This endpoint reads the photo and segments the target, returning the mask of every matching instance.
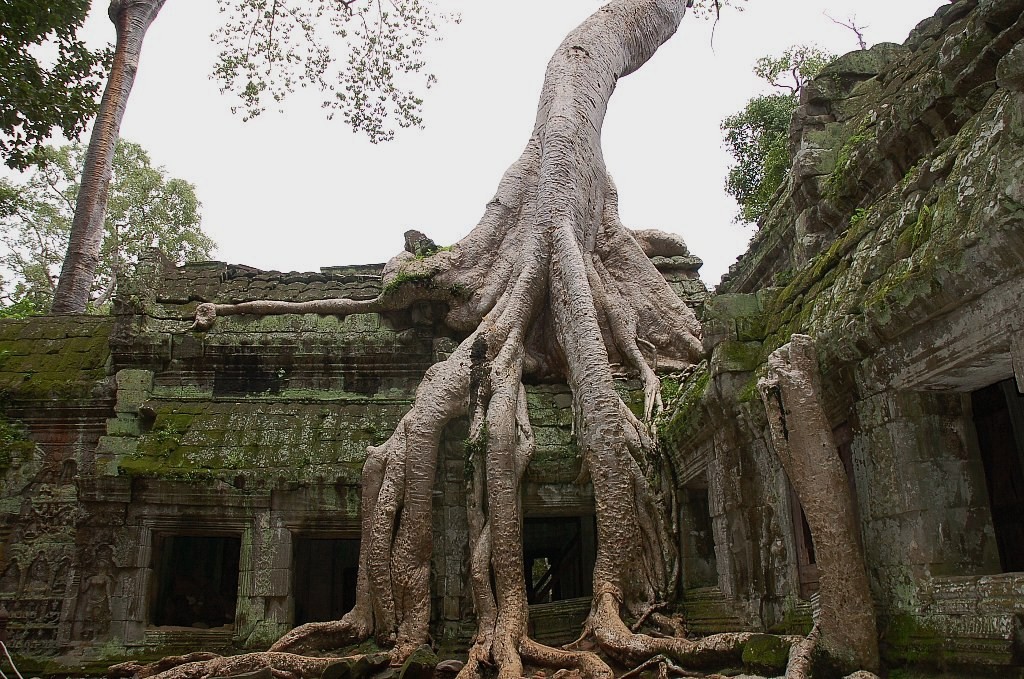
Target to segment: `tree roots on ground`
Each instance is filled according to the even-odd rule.
[[[594,679],[631,676],[650,670],[661,676],[711,676],[700,672],[739,665],[749,632],[720,634],[693,641],[681,635],[682,623],[658,612],[656,603],[675,600],[679,563],[666,517],[676,514],[670,471],[654,445],[653,418],[660,406],[659,369],[680,370],[701,359],[700,324],[653,266],[648,256],[686,254],[682,241],[668,234],[629,231],[619,220],[617,192],[605,168],[599,141],[607,103],[619,78],[639,68],[676,29],[685,12],[686,0],[613,0],[569,34],[548,64],[534,131],[519,159],[508,169],[476,229],[449,249],[438,249],[419,234],[385,267],[382,294],[371,300],[336,299],[294,303],[268,301],[199,305],[194,329],[209,329],[216,317],[237,314],[317,313],[343,315],[401,309],[421,300],[442,300],[450,305],[446,323],[465,337],[448,358],[429,368],[417,390],[414,404],[384,444],[370,447],[362,474],[360,554],[355,606],[341,621],[303,625],[288,633],[267,652],[224,658],[180,657],[180,664],[136,668],[136,676],[175,679],[227,676],[269,666],[277,678],[319,676],[331,659],[307,655],[333,651],[372,637],[398,665],[428,641],[432,492],[442,429],[455,417],[470,421],[466,466],[470,583],[478,628],[458,679],[519,679],[530,668],[544,667]],[[571,387],[574,433],[582,459],[581,479],[593,483],[597,524],[597,548],[592,606],[580,642],[564,649],[545,646],[527,637],[528,612],[522,549],[522,480],[535,446],[523,380],[565,379]],[[643,415],[635,417],[613,386],[613,364],[636,374],[644,391]],[[805,677],[818,630],[806,638],[783,637],[792,648],[788,678]]]

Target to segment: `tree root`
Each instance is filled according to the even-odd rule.
[[[683,677],[707,677],[708,675],[698,672],[688,670],[681,668],[664,655],[658,655],[645,661],[633,669],[629,671],[619,675],[618,679],[628,679],[635,676],[652,667],[658,667],[659,671],[659,677],[671,675]]]
[[[834,661],[848,670],[859,668],[871,670],[878,668],[879,656],[874,609],[863,551],[857,539],[858,528],[855,522],[854,503],[845,470],[839,456],[830,424],[821,403],[818,386],[818,362],[812,338],[798,334],[769,356],[767,374],[758,384],[768,417],[772,445],[798,497],[814,538],[821,583],[820,595],[821,607],[817,622],[820,626],[821,646]]]
[[[371,300],[332,299],[293,303],[260,300],[235,304],[200,304],[193,330],[209,330],[216,317],[237,314],[315,313],[341,315],[394,311],[422,299],[448,302],[447,324],[466,336],[450,356],[427,370],[410,409],[384,444],[370,447],[362,473],[360,554],[355,606],[341,621],[305,625],[285,635],[268,652],[182,663],[153,675],[163,679],[198,679],[270,667],[277,677],[318,676],[331,660],[295,654],[330,650],[374,636],[379,644],[391,647],[389,663],[399,665],[428,640],[433,490],[441,432],[452,418],[467,416],[471,424],[466,453],[470,583],[478,628],[459,679],[476,679],[495,666],[497,679],[520,679],[525,662],[563,669],[587,679],[613,679],[610,661],[637,666],[628,676],[656,666],[660,676],[697,676],[695,670],[738,665],[750,633],[738,632],[690,640],[680,622],[657,612],[655,602],[674,600],[680,567],[675,545],[665,530],[667,509],[676,509],[670,467],[657,451],[652,419],[662,406],[657,369],[684,370],[702,355],[699,323],[650,262],[649,255],[685,251],[678,239],[649,232],[632,233],[619,221],[617,192],[605,168],[600,147],[600,130],[609,98],[619,78],[639,68],[675,30],[685,11],[686,0],[612,0],[568,36],[549,62],[534,131],[520,158],[507,170],[476,229],[449,250],[401,253],[385,266],[381,295]],[[573,427],[581,458],[580,478],[593,484],[597,524],[593,604],[583,633],[593,648],[552,649],[528,638],[522,538],[522,482],[535,446],[524,384],[526,379],[564,378],[571,387]],[[643,414],[635,417],[614,387],[612,363],[631,368],[643,387]],[[804,642],[786,637],[793,648],[793,679],[801,677]],[[640,633],[645,623],[655,624],[661,635]],[[631,630],[622,616],[639,620]]]
[[[113,679],[124,677],[133,677],[137,679],[146,679],[183,664],[213,660],[222,657],[218,654],[205,652],[195,652],[184,655],[166,657],[156,662],[148,664],[143,664],[136,661],[130,661],[114,665],[108,669],[107,676]]]
[[[334,621],[305,623],[289,631],[270,647],[269,651],[299,654],[341,648],[358,643],[369,636],[370,630],[365,624],[361,625],[352,621],[347,614],[342,620]]]
[[[298,679],[306,677],[319,677],[328,665],[338,661],[334,658],[316,658],[288,653],[281,653],[269,651],[224,657],[221,656],[194,661],[185,661],[167,668],[168,662],[180,661],[191,656],[208,654],[192,654],[166,659],[139,669],[134,677],[156,679],[208,679],[212,677],[224,677],[253,672],[267,668],[271,669],[276,679]],[[154,672],[159,667],[160,671]]]

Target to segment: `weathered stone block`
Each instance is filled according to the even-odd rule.
[[[762,343],[758,342],[725,341],[716,346],[713,351],[710,363],[712,375],[734,372],[750,372],[756,369],[760,364],[760,359],[762,352]]]
[[[742,658],[745,667],[756,673],[773,676],[785,671],[788,659],[790,645],[775,635],[766,635],[756,634],[751,636],[749,640],[743,647]]]
[[[252,570],[241,568],[239,574],[238,588],[239,596],[248,597],[258,596],[255,574]]]
[[[291,568],[275,568],[270,570],[269,585],[266,592],[261,592],[260,595],[276,597],[291,595]]]
[[[990,24],[1001,28],[1010,24],[1021,16],[1024,11],[1024,1],[1020,0],[979,0],[977,12],[984,20]]]
[[[939,51],[938,69],[948,78],[952,79],[961,73],[995,36],[991,28],[977,16],[966,23],[961,33],[945,38]]]
[[[113,436],[105,436],[100,438],[96,452],[98,457],[105,455],[117,457],[128,456],[133,454],[137,451],[138,445],[138,440],[129,437]]]
[[[733,319],[743,316],[756,316],[762,312],[756,295],[750,294],[740,294],[730,293],[716,295],[709,299],[705,306],[705,319],[709,321],[716,319]]]
[[[434,669],[437,665],[439,660],[429,646],[421,646],[406,660],[399,671],[398,679],[433,679]]]
[[[150,392],[137,389],[129,389],[118,389],[116,399],[115,410],[117,413],[132,414],[139,412],[139,408],[150,396]]]
[[[139,419],[137,416],[121,413],[114,418],[107,418],[107,436],[137,436],[141,434],[141,429]]]

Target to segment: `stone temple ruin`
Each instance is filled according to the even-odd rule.
[[[798,331],[815,338],[827,411],[853,495],[876,608],[883,662],[1016,677],[1024,673],[1024,198],[1024,4],[1022,0],[958,0],[919,24],[904,45],[886,44],[843,56],[807,87],[791,129],[792,172],[748,250],[712,294],[696,276],[701,260],[691,256],[653,257],[655,265],[702,320],[707,359],[688,374],[662,374],[666,410],[658,424],[662,451],[672,461],[679,512],[673,519],[683,562],[683,610],[691,633],[742,629],[807,632],[818,579],[814,546],[799,504],[772,448],[756,383],[769,353]],[[336,618],[352,605],[358,538],[359,477],[366,446],[383,442],[407,407],[426,368],[457,345],[440,304],[423,303],[407,311],[339,318],[310,315],[223,318],[209,334],[189,331],[197,302],[376,296],[381,266],[336,267],[309,274],[283,274],[215,262],[173,268],[155,251],[141,263],[108,317],[44,317],[0,322],[0,625],[22,669],[49,674],[101,673],[112,662],[201,650],[262,649],[297,623]],[[524,546],[532,637],[549,644],[570,641],[588,611],[595,538],[592,495],[578,476],[566,385],[536,383],[528,391],[538,448],[526,476]],[[474,629],[467,583],[463,421],[445,430],[435,494],[431,632],[440,655],[459,655]],[[622,391],[637,388],[627,374]]]

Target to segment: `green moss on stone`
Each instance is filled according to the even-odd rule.
[[[839,195],[851,169],[853,155],[857,147],[873,138],[872,134],[868,131],[869,122],[866,117],[858,126],[855,132],[846,139],[837,153],[835,166],[833,170],[824,181],[824,190],[826,197],[835,200]]]
[[[711,362],[711,372],[716,375],[728,372],[748,372],[757,368],[761,361],[761,342],[724,341],[717,345],[713,352]]]
[[[381,294],[384,295],[393,294],[401,287],[407,284],[432,284],[433,273],[400,271],[396,276],[386,283],[382,289]]]
[[[411,654],[406,660],[401,667],[398,674],[399,679],[431,679],[434,675],[434,671],[439,661],[437,657],[429,646],[424,645]]]
[[[663,403],[668,404],[675,400],[679,395],[682,390],[682,384],[676,377],[669,375],[661,376],[661,394]]]
[[[29,439],[25,430],[19,422],[11,420],[0,414],[0,475],[12,467],[16,467],[30,458],[35,448],[34,442]]]
[[[667,422],[658,427],[660,437],[665,443],[686,440],[687,434],[695,430],[704,419],[700,405],[711,382],[711,373],[707,360],[698,365],[694,372],[689,375],[683,384],[675,406],[672,410],[663,414]]]
[[[790,645],[775,635],[754,634],[744,646],[742,656],[743,663],[746,668],[756,673],[772,676],[784,672],[787,664]]]
[[[923,205],[920,210],[916,220],[912,226],[904,229],[897,240],[897,257],[902,258],[910,257],[914,252],[926,244],[931,238],[934,213],[933,208],[928,205]]]
[[[883,661],[889,664],[919,663],[931,665],[942,663],[944,644],[942,638],[933,630],[920,622],[917,618],[905,613],[899,613],[886,618],[880,640],[880,651]]]
[[[97,382],[107,377],[108,345],[111,322],[107,319],[82,319],[80,323],[70,323],[63,317],[40,317],[19,321],[0,321],[0,385],[13,399],[72,401],[92,398]]]

